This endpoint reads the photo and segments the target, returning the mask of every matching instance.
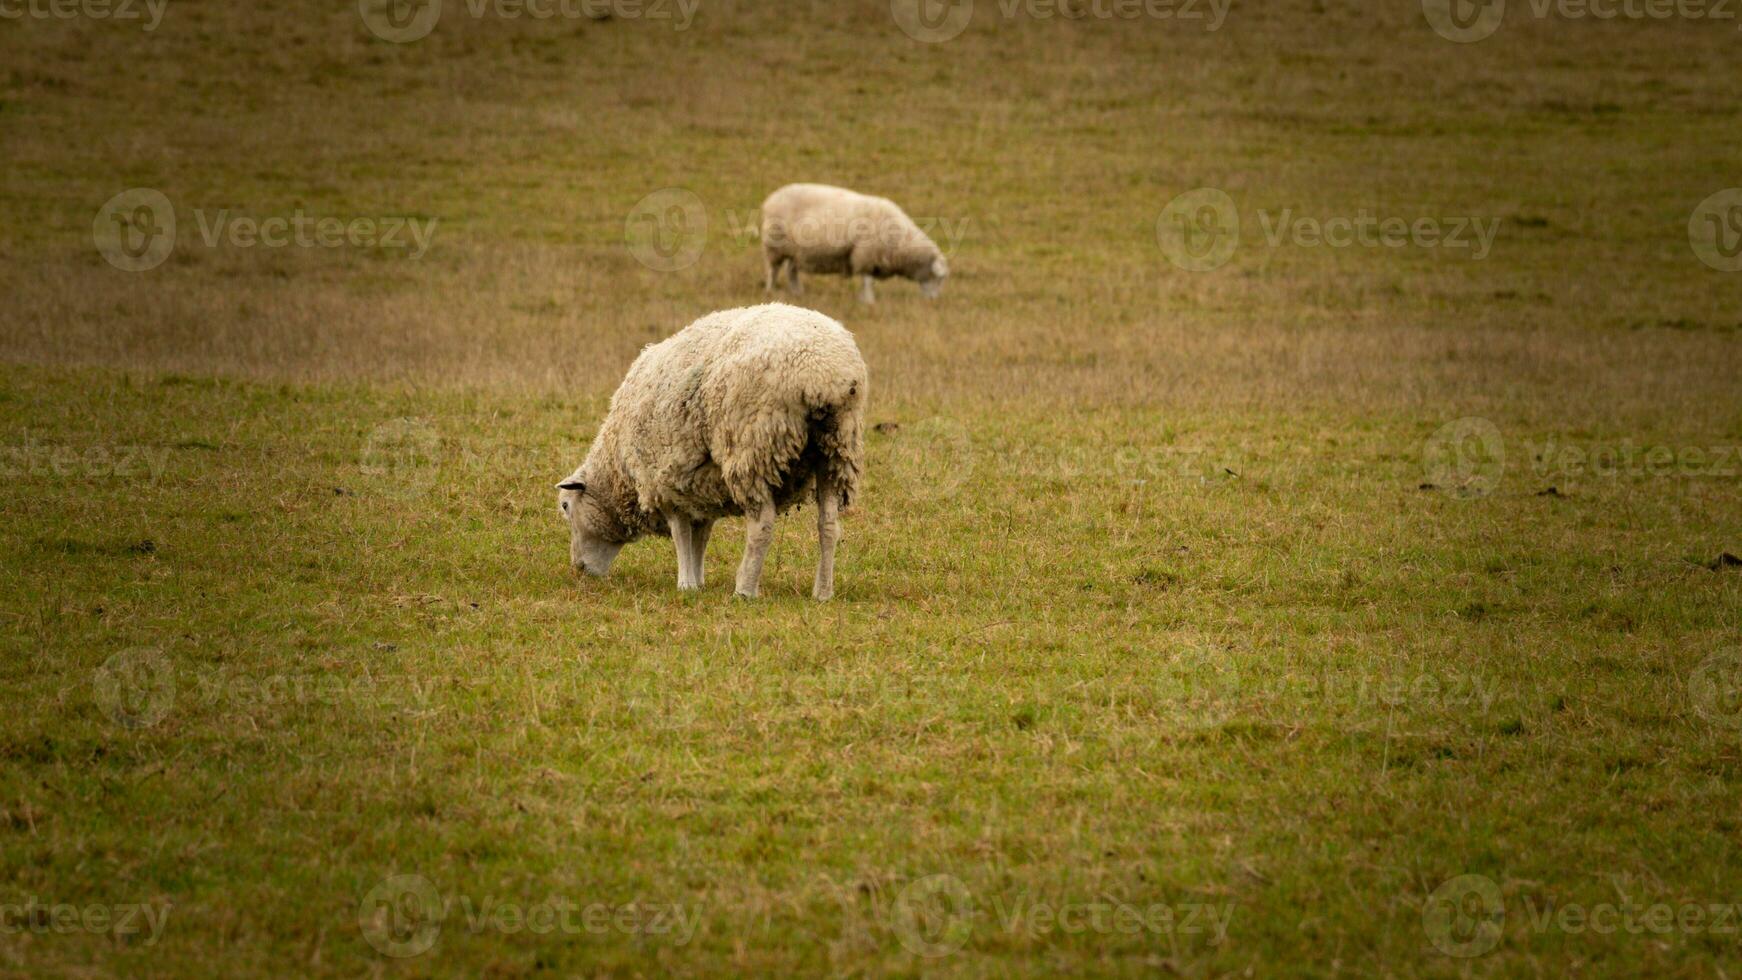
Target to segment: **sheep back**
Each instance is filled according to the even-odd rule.
[[[605,462],[628,478],[643,516],[677,511],[699,519],[736,514],[769,498],[783,511],[802,499],[820,472],[830,476],[848,502],[856,495],[862,471],[864,409],[868,392],[868,373],[851,334],[839,323],[819,313],[780,303],[712,313],[642,352],[615,394],[595,447],[612,458]]]

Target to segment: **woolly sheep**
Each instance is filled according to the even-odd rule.
[[[691,591],[703,586],[703,558],[714,520],[724,516],[746,515],[747,545],[736,579],[736,595],[755,598],[776,518],[811,493],[818,507],[819,558],[812,595],[820,601],[832,598],[839,511],[856,497],[861,475],[867,370],[851,334],[841,324],[819,313],[781,303],[713,313],[641,352],[617,390],[584,462],[558,485],[558,503],[571,534],[571,563],[577,571],[603,577],[624,544],[649,533],[671,536],[678,552],[678,588]]]
[[[935,243],[892,201],[826,185],[793,183],[772,193],[763,204],[761,235],[766,265],[766,290],[771,293],[783,265],[788,273],[788,289],[795,295],[802,294],[799,272],[862,276],[861,302],[875,303],[873,280],[899,276],[916,281],[927,298],[936,298],[949,271],[948,264]]]

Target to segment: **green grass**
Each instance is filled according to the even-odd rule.
[[[0,256],[0,929],[0,974],[837,974],[1734,974],[1740,955],[1742,572],[1713,561],[1742,547],[1737,279],[1702,265],[1686,239],[1691,209],[1735,176],[1734,32],[1711,24],[1537,21],[1519,12],[1479,45],[1442,42],[1412,5],[1238,5],[1215,34],[1144,22],[1000,20],[987,2],[957,41],[914,45],[876,1],[773,9],[705,0],[689,32],[636,21],[476,22],[449,13],[428,40],[396,46],[369,37],[352,6],[189,2],[148,36],[112,23],[19,21],[0,34]],[[806,300],[854,329],[873,372],[873,422],[864,500],[846,517],[835,602],[808,600],[814,546],[804,514],[781,523],[758,602],[730,599],[741,525],[719,528],[701,594],[679,594],[668,541],[631,545],[605,582],[574,578],[550,485],[575,465],[633,352],[705,312],[761,297],[756,244],[729,227],[779,182],[849,183],[964,229],[942,301],[895,282],[866,310],[842,281],[812,280]],[[193,211],[440,219],[433,248],[416,262],[393,250],[206,247]],[[1287,209],[1321,219],[1359,214],[1500,219],[1493,254],[1481,261],[1440,250],[1269,246],[1255,216]],[[171,260],[146,274],[113,270],[91,244],[96,209],[131,185],[163,190],[183,227]],[[1190,274],[1165,259],[1154,226],[1172,196],[1202,185],[1234,196],[1246,234],[1226,267]],[[699,194],[710,217],[700,261],[672,274],[644,268],[623,240],[636,201],[673,185]],[[1446,956],[1442,884],[1469,873],[1493,883],[1506,914],[1478,956]],[[374,900],[392,875],[418,875],[451,910],[436,932],[385,931]],[[59,932],[46,905],[170,907],[157,936],[105,927]],[[1666,930],[1589,927],[1626,905],[1727,917]],[[1501,458],[1447,456],[1441,427],[1467,417],[1493,425]],[[570,908],[569,929],[529,930],[502,908]],[[421,956],[384,956],[382,939],[435,940]]]

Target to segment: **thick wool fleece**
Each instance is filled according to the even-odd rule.
[[[680,515],[698,521],[753,512],[770,501],[782,512],[809,494],[819,473],[841,491],[843,507],[856,496],[862,469],[864,412],[868,393],[868,372],[851,334],[839,323],[819,313],[780,303],[713,313],[640,353],[616,393],[586,460],[578,471],[620,541],[651,532],[666,533],[666,515]]]
[[[868,275],[880,279],[898,276],[924,282],[934,278],[934,264],[942,255],[936,244],[900,207],[888,199],[860,194],[843,188],[816,184],[791,184],[772,193],[762,205],[762,241],[770,266],[792,258],[801,272],[821,274]]]

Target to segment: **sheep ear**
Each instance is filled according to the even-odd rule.
[[[585,484],[577,480],[569,480],[557,485],[558,490],[571,490],[577,492],[584,492],[585,488]]]

